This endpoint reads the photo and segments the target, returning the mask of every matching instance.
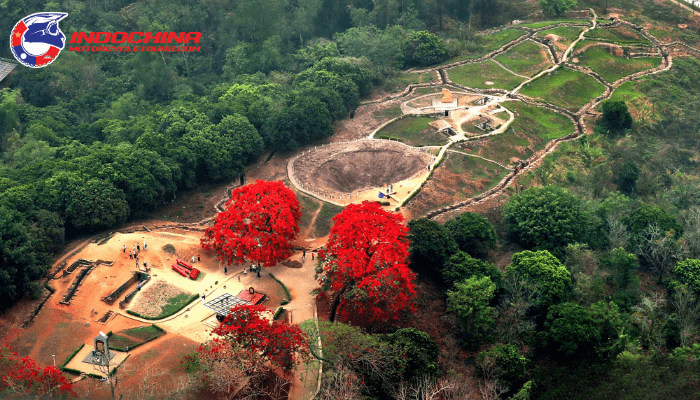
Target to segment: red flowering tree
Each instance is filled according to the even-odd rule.
[[[409,228],[401,224],[403,217],[399,214],[389,213],[376,203],[366,201],[359,205],[349,205],[333,218],[334,223],[325,249],[319,252],[320,260],[317,276],[322,286],[318,297],[325,298],[330,290],[336,294],[331,309],[331,322],[335,319],[336,312],[347,320],[351,320],[367,325],[377,322],[397,321],[402,311],[415,312],[415,307],[413,302],[416,293],[414,283],[415,274],[408,268],[409,243],[406,237]]]
[[[6,376],[3,376],[0,386],[5,390],[42,397],[76,397],[76,393],[72,390],[72,383],[70,379],[66,378],[58,368],[54,366],[39,367],[33,359],[26,357],[20,357],[6,344],[0,355],[3,364],[8,365],[10,368]]]
[[[204,237],[200,240],[203,248],[217,250],[217,259],[229,265],[234,263],[239,264],[248,260],[270,267],[292,255],[292,241],[298,236],[301,213],[300,206],[295,194],[280,181],[272,182],[257,180],[255,183],[233,190],[231,200],[225,204],[226,211],[219,213],[216,218],[214,227],[206,229]]]
[[[298,326],[279,321],[271,321],[265,316],[271,312],[262,306],[238,305],[212,333],[219,336],[199,347],[197,356],[204,373],[203,378],[214,392],[232,394],[233,390],[238,393],[257,394],[263,390],[270,390],[270,377],[274,375],[270,367],[287,369],[293,367],[295,360],[307,360],[310,356],[308,339]],[[284,387],[287,383],[281,383],[273,386]]]

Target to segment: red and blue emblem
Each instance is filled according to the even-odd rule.
[[[50,12],[36,13],[28,16],[19,21],[14,27],[12,31],[10,42],[11,49],[15,58],[25,66],[33,68],[40,68],[50,64],[55,60],[65,45],[65,36],[59,27],[59,21],[66,17],[68,13]]]

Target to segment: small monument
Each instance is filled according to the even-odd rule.
[[[94,348],[85,358],[82,362],[89,363],[95,365],[99,365],[103,366],[108,365],[110,360],[116,355],[109,351],[109,346],[108,344],[109,338],[107,335],[100,331],[98,335],[94,339]]]
[[[452,93],[447,89],[443,88],[442,91],[443,97],[441,101],[443,103],[451,103],[454,101]]]

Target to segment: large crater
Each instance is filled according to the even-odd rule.
[[[431,161],[432,155],[424,151],[395,142],[383,140],[363,140],[355,142],[329,145],[301,156],[294,162],[294,171],[297,181],[305,187],[309,187],[313,190],[331,193],[335,192],[348,193],[367,188],[381,187],[407,179],[417,174],[427,171],[427,166]]]

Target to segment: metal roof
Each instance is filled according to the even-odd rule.
[[[12,62],[9,60],[0,58],[0,81],[2,81],[17,65],[16,63]]]
[[[209,301],[204,303],[204,306],[214,311],[219,315],[226,316],[230,314],[233,307],[237,305],[249,305],[250,303],[239,298],[229,293],[225,293]]]

